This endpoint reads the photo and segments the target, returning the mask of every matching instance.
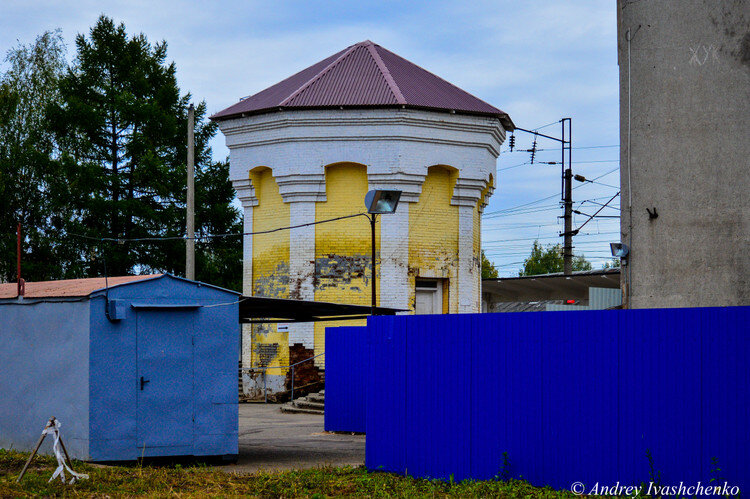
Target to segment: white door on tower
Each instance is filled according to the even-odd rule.
[[[432,314],[438,314],[442,313],[442,282],[437,279],[422,279],[418,278],[416,281],[415,298],[415,313],[419,315]]]

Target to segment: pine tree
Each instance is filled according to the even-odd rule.
[[[62,151],[58,161],[65,181],[57,184],[51,194],[58,205],[66,210],[65,230],[71,264],[67,273],[72,276],[101,275],[106,270],[110,275],[155,272],[185,273],[185,211],[187,106],[191,96],[179,94],[174,63],[166,63],[167,44],[163,41],[152,46],[143,34],[129,37],[123,24],[116,25],[112,19],[101,16],[87,37],[80,35],[76,38],[77,60],[60,82],[60,101],[50,107],[50,120]],[[206,106],[202,101],[195,108],[196,219],[198,234],[240,231],[238,210],[231,205],[233,194],[224,163],[212,163],[208,142],[217,132],[216,124],[205,120]],[[240,274],[241,262],[235,260],[241,249],[241,238],[217,239],[199,244],[197,278],[216,277],[215,284],[225,285]],[[101,237],[121,239],[168,237],[174,240],[113,243],[98,243]],[[207,271],[200,269],[205,262]]]

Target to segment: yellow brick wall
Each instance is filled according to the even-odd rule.
[[[450,204],[457,177],[457,170],[451,167],[431,166],[428,171],[418,202],[411,205],[409,212],[409,264],[410,286],[414,290],[416,277],[437,277],[444,278],[444,313],[454,313],[458,312],[457,285],[458,253],[458,207]],[[415,297],[412,290],[410,306],[413,310]]]
[[[411,203],[409,211],[409,266],[410,308],[414,307],[415,277],[443,277],[443,313],[458,313],[457,273],[458,267],[458,207],[450,204],[458,171],[448,166],[434,166],[429,168],[418,203]],[[371,239],[369,222],[364,216],[315,225],[315,300],[351,304],[369,305],[371,298]],[[289,230],[253,236],[253,295],[289,298]],[[326,201],[316,203],[316,221],[365,212],[364,197],[368,189],[366,166],[352,163],[341,163],[326,167]],[[253,208],[253,232],[290,225],[290,206],[283,202],[271,169],[259,167],[249,173],[259,204]],[[288,333],[278,333],[275,324],[253,326],[253,365],[287,366],[289,360]],[[325,328],[330,326],[365,325],[365,320],[314,323],[314,345],[316,354],[325,351]],[[480,200],[474,212],[473,242],[475,258],[480,258]],[[378,270],[380,263],[380,217],[376,229],[377,262]],[[318,367],[325,368],[325,361],[323,356],[315,360]],[[268,374],[285,374],[285,370],[270,370]],[[272,357],[261,363],[261,354]],[[380,297],[380,279],[377,279],[377,292]]]
[[[364,217],[356,217],[349,219],[316,225],[315,256],[315,300],[348,304],[370,305],[371,301],[371,230],[369,221]],[[316,203],[316,221],[324,220],[365,211],[364,198],[368,188],[366,166],[350,163],[341,163],[326,167],[326,201]],[[316,322],[314,332],[314,344],[316,354],[324,352],[325,328],[329,326],[366,325],[364,320],[352,321]],[[325,364],[324,355],[316,359],[316,364],[323,368]],[[380,218],[376,230],[376,246],[379,247],[379,234]],[[379,278],[375,289],[379,293]]]
[[[284,230],[269,234],[255,235],[252,242],[252,288],[254,296],[289,298],[289,266],[290,254],[289,231]],[[253,208],[253,232],[288,226],[290,221],[290,212],[289,205],[283,202],[271,169],[261,167],[251,170],[250,176],[259,204]],[[253,339],[252,366],[272,366],[289,365],[288,333],[279,333],[275,324],[253,325],[252,341]],[[285,374],[286,369],[270,369],[267,374]]]

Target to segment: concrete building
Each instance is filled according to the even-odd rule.
[[[622,242],[630,246],[629,266],[622,269],[624,304],[633,308],[750,305],[750,120],[750,4],[745,0],[665,0],[657,2],[617,1],[618,18],[618,59],[620,70],[620,104],[622,212],[621,222]]]
[[[255,232],[312,223],[363,212],[366,191],[380,188],[404,191],[396,214],[380,216],[377,227],[377,286],[379,305],[425,313],[479,312],[480,308],[480,220],[483,207],[494,189],[496,161],[506,134],[514,126],[507,114],[368,40],[349,47],[267,89],[214,115],[230,149],[231,179],[244,208],[245,232]],[[369,305],[372,279],[370,225],[363,216],[244,237],[244,295],[251,295]],[[323,352],[325,323],[246,326],[242,361],[245,366],[287,366],[290,345],[308,355]],[[283,390],[284,370],[269,371],[268,384],[275,390]],[[323,356],[317,366],[324,368]]]

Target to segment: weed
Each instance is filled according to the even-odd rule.
[[[649,477],[651,482],[656,488],[661,488],[661,473],[659,470],[655,470],[653,457],[651,453],[650,449],[646,449],[646,456],[648,461],[649,467]]]
[[[722,484],[726,481],[722,476],[722,469],[719,467],[718,458],[714,456],[711,459],[711,463],[712,467],[710,471],[711,478],[709,482],[715,482],[718,484]]]
[[[450,481],[419,479],[382,472],[372,473],[362,467],[327,467],[279,472],[258,472],[251,474],[226,473],[219,468],[186,465],[178,466],[151,466],[142,462],[130,467],[120,466],[102,467],[76,461],[73,468],[90,475],[90,479],[69,486],[58,482],[46,482],[56,466],[55,459],[48,456],[38,456],[33,459],[29,470],[20,485],[14,482],[29,454],[0,450],[0,497],[28,497],[37,496],[54,497],[155,496],[159,497],[177,495],[189,497],[223,496],[300,497],[358,496],[379,497],[573,497],[569,492],[535,487],[521,480],[496,481],[456,480],[452,476]]]
[[[510,470],[511,465],[507,450],[502,453],[503,458],[500,470],[500,480],[507,481],[511,478],[511,468]]]

